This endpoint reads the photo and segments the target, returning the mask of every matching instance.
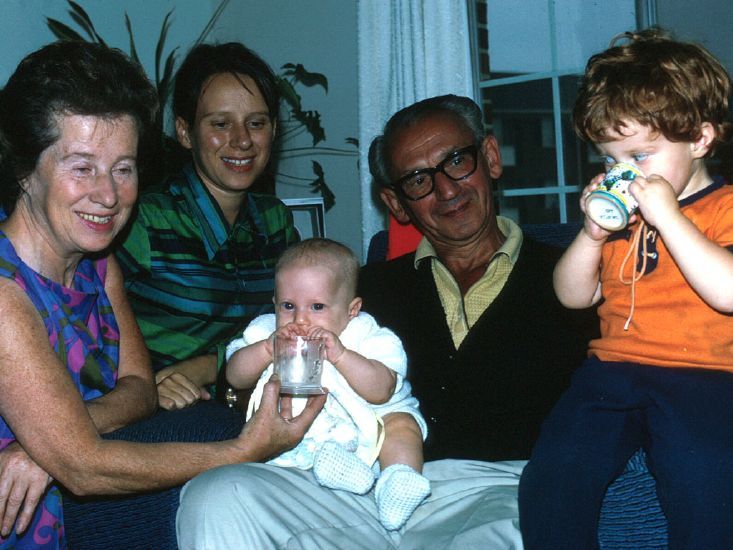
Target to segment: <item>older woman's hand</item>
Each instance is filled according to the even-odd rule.
[[[327,395],[310,396],[304,409],[297,417],[292,417],[292,399],[288,397],[280,397],[280,383],[278,375],[273,375],[264,387],[259,408],[246,424],[238,439],[241,446],[247,449],[246,453],[250,460],[263,462],[294,447],[299,443],[314,420],[325,404]]]
[[[17,519],[16,532],[21,533],[27,528],[31,521],[36,508],[52,479],[41,467],[36,464],[18,443],[12,443],[0,452],[0,532],[4,538],[10,533]]]

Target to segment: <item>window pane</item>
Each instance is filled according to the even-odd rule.
[[[499,182],[500,189],[555,186],[557,179],[551,85],[549,79],[540,80],[482,90],[484,103],[490,106],[492,118],[489,122],[501,148],[504,170]]]
[[[557,44],[557,71],[576,70],[582,72],[589,56],[602,51],[608,47],[612,38],[620,33],[637,29],[635,0],[616,0],[609,2],[589,2],[585,0],[551,0],[555,8],[555,29]]]
[[[583,220],[583,215],[580,209],[579,199],[580,195],[579,192],[572,192],[565,195],[566,200],[567,214],[567,222],[579,222]]]
[[[498,209],[498,214],[509,218],[520,224],[533,223],[556,223],[560,221],[559,214],[559,195],[554,193],[546,195],[514,196],[509,197],[500,195],[497,199]]]
[[[495,73],[522,74],[553,71],[568,71],[581,72],[589,56],[605,49],[614,35],[636,28],[635,0],[616,0],[612,2],[589,2],[582,0],[522,0],[522,2],[496,1],[487,1],[487,14],[489,29],[489,49],[492,78],[496,78]],[[550,35],[554,29],[556,58],[553,63],[553,42]]]
[[[487,5],[489,32],[489,53],[492,78],[496,78],[495,73],[506,73],[519,74],[549,71],[552,65],[550,45],[550,32],[547,0],[522,0],[520,9],[517,3],[512,2],[488,0]]]
[[[521,224],[557,223],[561,221],[560,212],[560,203],[564,201],[566,212],[566,222],[579,222],[583,219],[579,204],[579,192],[573,191],[565,193],[551,193],[543,195],[509,196],[499,195],[496,199],[498,214],[511,219]]]
[[[563,154],[565,173],[565,183],[569,186],[579,186],[583,188],[593,176],[603,171],[602,163],[593,146],[578,138],[573,129],[572,112],[581,76],[567,76],[559,78],[560,86],[562,132],[564,145]]]

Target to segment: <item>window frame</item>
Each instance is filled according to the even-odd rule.
[[[467,0],[469,19],[472,63],[475,98],[481,103],[483,90],[504,86],[537,81],[550,81],[553,128],[555,144],[555,164],[558,184],[552,186],[512,188],[502,190],[500,197],[524,197],[555,196],[558,203],[559,222],[568,223],[568,194],[578,193],[585,184],[584,182],[568,182],[565,163],[566,147],[575,147],[577,143],[566,143],[563,139],[563,129],[560,79],[569,76],[582,76],[585,67],[576,67],[564,70],[557,69],[558,65],[557,34],[558,30],[553,0],[548,0],[548,23],[549,27],[551,70],[491,79],[490,75],[488,35],[490,31],[487,10],[489,2],[498,0]],[[637,28],[645,28],[656,24],[656,0],[635,0]],[[481,9],[485,15],[481,16]]]

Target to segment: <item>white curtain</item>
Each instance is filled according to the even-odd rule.
[[[474,93],[472,70],[468,9],[466,0],[358,0],[358,45],[360,174],[362,207],[364,259],[371,235],[384,227],[383,208],[374,202],[367,156],[369,146],[374,137],[380,134],[386,120],[399,109],[422,99],[448,93],[472,97]]]

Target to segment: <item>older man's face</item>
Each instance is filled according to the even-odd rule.
[[[475,173],[462,180],[455,182],[442,173],[435,174],[435,187],[433,193],[417,201],[412,201],[399,197],[390,188],[382,191],[382,198],[399,221],[412,221],[435,246],[462,246],[482,237],[494,227],[495,222],[490,185],[492,179],[501,175],[501,163],[496,140],[490,135],[480,146]],[[434,167],[451,153],[473,143],[472,133],[461,120],[448,113],[439,113],[427,117],[413,126],[400,131],[394,137],[390,145],[391,177],[395,180],[416,170]]]

